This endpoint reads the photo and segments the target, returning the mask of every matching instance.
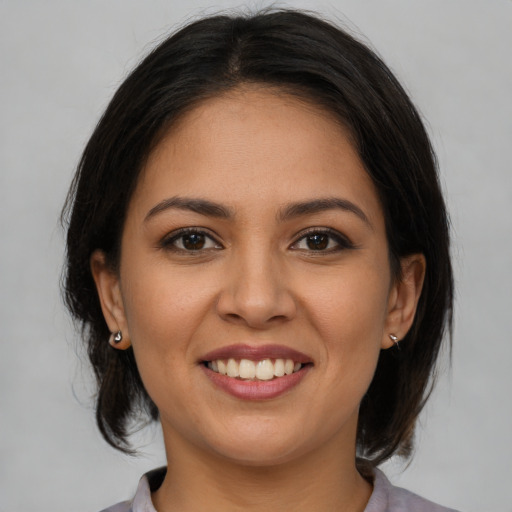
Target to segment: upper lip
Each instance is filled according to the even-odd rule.
[[[253,346],[245,344],[235,344],[222,347],[209,352],[202,357],[201,362],[208,361],[231,359],[247,359],[256,361],[266,359],[291,359],[302,364],[311,363],[312,359],[306,355],[292,348],[280,345],[273,344]]]

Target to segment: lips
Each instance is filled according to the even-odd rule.
[[[209,352],[201,360],[201,365],[206,375],[216,386],[238,398],[253,400],[262,400],[276,397],[298,385],[302,379],[313,365],[312,359],[302,353],[290,348],[278,345],[267,345],[255,347],[247,345],[232,345]]]
[[[291,359],[295,362],[304,363],[312,363],[312,359],[300,352],[291,348],[279,345],[272,345],[252,346],[241,344],[237,344],[224,347],[217,349],[206,354],[202,359],[204,361],[211,361],[221,359],[233,359],[237,360],[246,359],[256,361],[264,359]]]

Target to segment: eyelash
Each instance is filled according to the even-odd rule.
[[[210,233],[204,230],[195,228],[184,228],[176,231],[165,237],[160,244],[161,248],[172,251],[177,252],[194,254],[213,249],[222,249],[223,247]],[[175,243],[181,239],[183,244],[184,237],[195,235],[203,236],[206,244],[209,241],[214,244],[214,247],[210,247],[194,249],[187,249],[184,247],[178,247]]]
[[[329,254],[355,248],[355,245],[345,236],[335,230],[327,228],[310,228],[301,234],[290,246],[291,250],[301,251],[319,254]],[[176,252],[192,254],[197,254],[214,249],[219,250],[224,248],[210,233],[204,230],[195,228],[184,228],[176,231],[165,237],[160,243],[160,247],[167,250]],[[203,237],[206,244],[213,244],[213,247],[202,247],[195,249],[188,249],[184,247],[178,247],[176,244],[180,239],[183,245],[184,237],[198,235]],[[314,236],[328,236],[327,247],[319,249],[303,248],[298,247],[300,243],[308,238]],[[336,244],[334,247],[329,247],[332,241]]]
[[[347,237],[335,230],[327,228],[310,228],[302,233],[298,239],[289,247],[293,250],[304,251],[318,254],[323,253],[328,253],[328,254],[342,251],[348,249],[352,249],[356,247]],[[302,249],[297,247],[301,241],[305,241],[309,237],[315,236],[313,235],[327,236],[330,240],[326,243],[330,244],[332,240],[337,244],[333,247],[329,247],[321,249]]]

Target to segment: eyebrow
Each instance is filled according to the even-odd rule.
[[[355,214],[359,218],[366,223],[369,227],[373,229],[373,227],[368,218],[360,207],[348,200],[340,198],[324,198],[290,204],[280,212],[278,216],[281,221],[290,220],[296,217],[315,214],[330,210],[341,210]]]
[[[173,197],[164,200],[155,205],[148,213],[145,218],[145,222],[162,212],[171,209],[176,209],[194,212],[202,215],[219,218],[226,219],[232,218],[234,215],[232,211],[224,206],[208,200],[196,198],[178,197]]]
[[[293,203],[288,205],[278,213],[278,219],[282,222],[290,220],[297,217],[315,214],[330,210],[340,210],[355,214],[371,228],[373,227],[364,212],[355,204],[348,200],[340,198],[322,198],[308,201]],[[230,219],[235,216],[232,210],[218,203],[205,199],[181,197],[175,196],[175,197],[164,199],[152,208],[145,217],[145,222],[162,212],[172,209],[176,209],[194,212],[206,216],[224,219]]]

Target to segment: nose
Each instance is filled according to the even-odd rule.
[[[246,255],[240,254],[230,260],[227,278],[223,282],[223,287],[217,302],[217,310],[220,317],[226,321],[247,326],[254,329],[265,329],[277,324],[289,321],[296,316],[297,305],[289,285],[289,281],[286,270],[280,264],[277,257],[269,252],[261,251],[257,253],[253,251],[247,251]]]

